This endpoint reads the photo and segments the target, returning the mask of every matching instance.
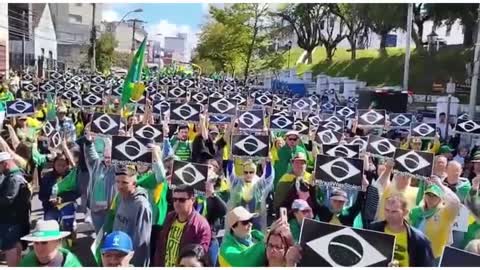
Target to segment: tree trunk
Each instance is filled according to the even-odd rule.
[[[328,63],[331,63],[333,59],[335,46],[329,46],[325,45],[326,55],[327,59],[326,59]]]
[[[463,46],[466,48],[472,47],[474,38],[473,39],[474,29],[474,24],[464,24],[464,35]]]
[[[379,50],[381,55],[385,55],[387,54],[386,49],[386,40],[388,33],[389,32],[383,33],[381,33],[381,37],[380,46]]]
[[[302,60],[302,63],[307,64],[311,64],[312,62],[312,56],[313,48],[311,49],[306,50],[306,52]]]
[[[357,44],[356,39],[352,38],[347,38],[347,39],[349,42],[351,50],[351,60],[355,60],[356,58],[356,50]]]

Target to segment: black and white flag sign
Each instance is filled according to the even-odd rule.
[[[191,98],[191,102],[199,104],[207,104],[208,100],[208,95],[202,92],[194,92],[196,93],[192,93]]]
[[[62,137],[58,131],[54,131],[51,136],[48,137],[48,141],[49,147],[53,148],[57,148],[61,145],[62,141]]]
[[[31,115],[35,113],[35,108],[34,101],[32,100],[28,100],[16,99],[18,100],[8,101],[6,103],[6,116],[9,117],[14,117]]]
[[[320,122],[322,121],[321,117],[318,115],[311,115],[307,118],[309,122],[311,127],[319,128],[317,127],[320,126]]]
[[[91,93],[90,94],[82,95],[82,106],[85,107],[90,107],[101,106],[103,105],[102,96],[97,94]]]
[[[269,136],[265,135],[232,135],[232,156],[235,157],[268,157],[270,148],[269,145]]]
[[[431,123],[414,123],[416,124],[412,124],[410,133],[411,137],[422,137],[425,139],[434,138],[436,134],[436,125]]]
[[[209,115],[209,123],[218,124],[230,124],[232,121],[232,117],[234,116],[228,115]]]
[[[345,122],[345,118],[341,116],[335,115],[327,114],[322,113],[323,122],[324,121],[344,122],[343,123]]]
[[[299,99],[293,100],[291,110],[295,112],[309,112],[310,110],[311,101],[307,98],[303,98]]]
[[[368,141],[366,152],[371,154],[376,157],[381,157],[392,158],[394,157],[396,148],[398,148],[400,144],[399,142],[382,137],[373,135],[370,135]]]
[[[293,126],[293,130],[297,131],[300,135],[309,135],[309,122],[307,121],[303,121],[299,119],[296,119]]]
[[[325,155],[317,155],[315,166],[315,179],[319,181],[322,184],[328,186],[352,188],[353,189],[360,189],[361,187],[363,176],[363,159],[337,157],[333,157]]]
[[[456,248],[449,246],[445,246],[442,257],[441,258],[439,267],[480,267],[480,255]]]
[[[346,106],[336,106],[335,109],[335,115],[341,117],[342,117],[346,119],[354,118],[355,116],[355,110],[353,110],[350,108]]]
[[[333,120],[329,121],[320,121],[319,123],[319,127],[324,127],[322,128],[330,129],[333,131],[343,133],[344,129],[344,121],[336,121]]]
[[[324,102],[326,103],[322,103],[320,107],[320,111],[323,113],[334,113],[335,109],[335,105],[333,103],[329,102]]]
[[[397,148],[395,152],[394,158],[395,162],[394,170],[399,173],[404,174],[421,179],[429,178],[432,174],[432,171],[434,155],[432,153],[412,150],[406,150]]]
[[[284,115],[277,116],[273,116],[273,114],[270,118],[270,129],[277,131],[292,130],[293,130],[293,126],[295,121],[293,116],[282,116]]]
[[[409,113],[391,113],[390,115],[389,113],[390,121],[390,129],[405,129],[410,130],[411,128],[412,123],[413,115]]]
[[[368,136],[354,136],[356,137],[346,138],[347,144],[348,145],[359,145],[361,154],[362,153],[365,152],[368,144]]]
[[[160,100],[162,101],[154,101],[153,103],[152,110],[152,114],[158,116],[162,116],[162,114],[165,115],[170,113],[170,104],[169,102],[165,100]]]
[[[55,128],[56,122],[52,121],[47,121],[42,128],[43,132],[45,136],[50,137],[56,130]]]
[[[343,145],[339,144],[341,145],[323,145],[322,148],[324,155],[326,155],[334,157],[359,158],[359,145]]]
[[[456,125],[455,128],[455,132],[460,133],[466,133],[470,134],[479,135],[480,133],[480,121],[466,120],[458,120]]]
[[[379,232],[335,225],[305,218],[302,224],[300,239],[300,243],[302,247],[302,260],[298,266],[303,267],[386,267],[392,261],[393,257],[395,242],[395,236]]]
[[[315,142],[323,145],[328,144],[332,145],[333,144],[338,144],[340,141],[342,137],[342,133],[336,132],[330,129],[326,128],[320,126],[317,130],[315,138]]]
[[[469,120],[469,114],[467,113],[464,113],[460,114],[457,118],[457,120]]]
[[[230,100],[229,100],[225,98],[211,98],[210,97],[208,105],[209,103],[208,110],[209,114],[224,115],[235,115],[236,113],[236,101],[232,99]]]
[[[91,132],[102,135],[118,135],[118,134],[120,127],[121,116],[119,115],[110,114],[102,113],[94,113],[92,118],[91,127]]]
[[[146,124],[148,125],[142,124],[135,124],[137,125],[133,125],[133,130],[134,136],[141,138],[148,139],[153,141],[157,143],[161,143],[163,142],[163,138],[162,125],[154,125]]]
[[[249,111],[240,111],[239,110],[237,120],[238,118],[238,128],[241,130],[259,131],[263,131],[264,127],[264,111],[262,110],[251,110]]]
[[[131,165],[136,165],[151,166],[152,160],[152,154],[151,149],[147,146],[154,141],[148,139],[140,138],[134,136],[130,137],[120,136],[112,136],[112,164]]]
[[[187,103],[171,103],[170,106],[170,121],[173,123],[179,123],[198,122],[200,119],[201,105],[199,104]]]
[[[168,90],[168,99],[170,100],[187,99],[187,96],[188,92],[186,89],[176,86],[178,87],[173,87]]]
[[[173,164],[173,168],[172,179],[171,184],[174,186],[178,186],[184,184],[192,187],[198,191],[205,192],[205,183],[208,178],[208,165],[204,164],[200,164],[187,162],[183,161],[175,160]]]
[[[246,105],[247,101],[247,98],[243,95],[240,93],[236,93],[235,95],[231,95],[230,98],[230,99],[235,100],[237,101],[237,105]]]
[[[271,96],[264,94],[260,94],[262,95],[256,95],[254,102],[254,104],[259,105],[265,107],[272,107],[273,103],[273,98],[272,100]]]
[[[358,119],[357,117],[358,125],[358,126],[369,127],[383,127],[385,124],[386,117],[385,116],[385,110],[372,110],[358,109],[357,111]]]

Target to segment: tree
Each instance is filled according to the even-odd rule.
[[[322,4],[314,3],[302,3],[298,4],[290,4],[288,5],[278,12],[273,13],[287,22],[297,36],[297,42],[298,46],[306,51],[306,53],[302,61],[308,64],[312,64],[312,53],[315,47],[319,46],[321,41],[320,38],[320,28],[321,22],[326,15]]]
[[[115,48],[118,46],[118,42],[112,33],[107,32],[102,34],[98,40],[96,41],[95,52],[96,69],[100,72],[104,73],[109,72],[112,66],[114,55]],[[92,52],[90,47],[89,54],[90,59]]]
[[[338,6],[331,10],[334,14],[340,18],[344,25],[347,30],[346,33],[346,37],[349,42],[351,50],[351,58],[352,60],[356,59],[356,53],[357,45],[359,38],[363,35],[367,33],[367,20],[364,15],[366,11],[366,5],[362,4],[340,3],[335,5]]]
[[[423,33],[424,29],[423,26],[426,21],[430,19],[430,15],[426,12],[425,7],[423,3],[418,3],[420,4],[414,4],[413,11],[413,21],[416,26],[416,30],[414,26],[412,33],[412,38],[414,41],[416,46],[416,50],[419,51],[423,51],[423,39],[422,41]]]
[[[390,31],[397,28],[404,28],[406,20],[407,10],[408,7],[407,4],[378,4],[367,4],[366,12],[367,11],[366,15],[369,20],[369,28],[370,28],[381,37],[380,47],[380,51],[382,54],[386,54],[386,38]]]
[[[130,53],[114,52],[113,62],[113,66],[123,68],[128,70],[129,67],[132,59],[132,54]]]

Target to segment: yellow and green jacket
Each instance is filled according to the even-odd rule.
[[[220,267],[256,267],[265,266],[266,262],[266,257],[265,253],[266,249],[264,240],[264,236],[262,232],[256,230],[252,230],[251,235],[252,239],[254,243],[252,245],[248,246],[240,242],[234,235],[230,233],[226,233],[224,238],[220,247],[219,261]]]

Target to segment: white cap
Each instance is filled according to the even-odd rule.
[[[11,160],[12,158],[11,154],[7,152],[0,152],[0,162],[7,161],[7,160]]]

